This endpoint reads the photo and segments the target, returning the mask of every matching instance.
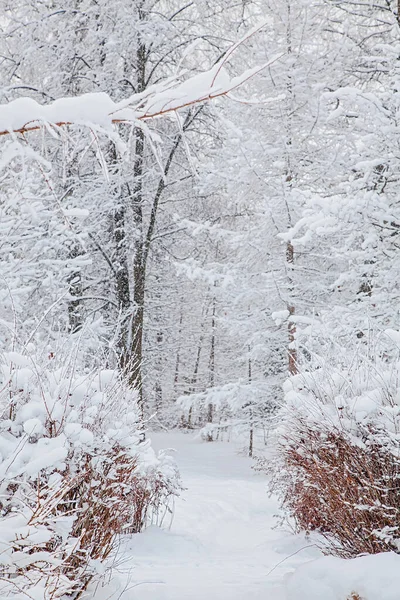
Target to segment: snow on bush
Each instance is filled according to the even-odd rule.
[[[376,555],[359,557],[351,560],[346,560],[333,557],[326,557],[307,563],[296,570],[287,583],[287,600],[398,600],[400,585],[400,556],[393,553],[381,553]]]
[[[342,557],[353,557],[363,553],[375,553],[400,550],[400,359],[388,359],[388,354],[378,353],[374,358],[358,355],[351,362],[339,357],[330,364],[320,364],[319,368],[293,376],[285,384],[285,405],[281,412],[281,424],[277,432],[278,450],[273,470],[273,487],[280,494],[283,505],[294,518],[299,529],[317,530],[325,537],[327,544],[326,551]],[[260,461],[259,468],[266,468],[266,463]]]
[[[0,367],[0,597],[32,598],[39,600],[61,597],[66,594],[77,599],[92,578],[103,571],[102,562],[112,553],[118,533],[139,531],[149,522],[159,522],[169,507],[169,502],[180,486],[175,466],[167,455],[155,456],[149,442],[142,442],[135,394],[125,387],[115,371],[103,370],[77,374],[73,358],[60,363],[51,355],[42,360],[30,355],[10,351],[2,356]]]

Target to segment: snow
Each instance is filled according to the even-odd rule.
[[[380,554],[364,556],[349,560],[330,557],[325,557],[316,561],[312,561],[299,568],[289,581],[287,586],[288,596],[287,600],[347,600],[352,593],[356,593],[364,600],[398,600],[400,585],[400,556],[394,553],[384,553]]]
[[[314,542],[276,527],[277,501],[267,494],[266,478],[253,472],[251,459],[239,454],[234,444],[202,442],[191,434],[169,433],[151,435],[154,449],[174,447],[185,490],[176,503],[175,516],[170,529],[152,526],[140,534],[129,536],[122,542],[112,580],[103,585],[92,586],[88,593],[89,600],[248,600],[351,600],[351,593],[359,593],[361,600],[398,600],[400,585],[400,554],[385,553],[348,560],[331,557],[322,557]]]
[[[0,106],[0,131],[9,131],[18,130],[22,128],[35,126],[41,122],[57,123],[61,122],[78,123],[96,123],[103,126],[107,126],[109,119],[108,114],[115,109],[115,104],[107,94],[104,93],[84,94],[79,98],[61,98],[48,105],[42,105],[29,98],[20,98],[8,103]]]
[[[271,316],[272,318],[278,326],[280,325],[287,320],[291,313],[287,310],[282,310],[280,311],[273,312]]]
[[[395,344],[399,345],[400,343],[400,332],[392,329],[387,329],[386,328],[385,333]]]
[[[201,442],[190,434],[151,434],[154,448],[176,448],[175,457],[180,469],[185,489],[176,503],[175,514],[170,530],[151,527],[143,533],[129,537],[123,542],[117,562],[119,575],[104,587],[91,590],[95,600],[202,600],[267,600],[285,600],[285,576],[298,565],[321,554],[306,538],[275,528],[276,524],[277,502],[268,495],[265,476],[257,474],[251,469],[252,460],[237,454],[234,444]]]

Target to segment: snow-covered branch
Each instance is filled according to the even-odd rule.
[[[44,106],[29,98],[21,98],[0,106],[0,136],[16,133],[25,133],[39,129],[46,124],[59,127],[72,124],[99,127],[105,130],[110,129],[113,124],[148,120],[171,113],[183,108],[224,96],[241,86],[259,72],[279,59],[281,55],[276,56],[266,63],[250,69],[235,77],[230,77],[224,66],[234,50],[250,36],[248,35],[242,41],[237,43],[209,70],[181,81],[177,77],[150,87],[142,93],[135,94],[122,101],[114,102],[107,93],[91,93],[69,98],[64,97]],[[261,29],[257,28],[253,33]]]

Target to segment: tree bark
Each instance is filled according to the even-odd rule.
[[[176,152],[182,140],[182,132],[176,135],[165,164],[163,176],[159,180],[153,197],[148,225],[146,225],[142,209],[146,200],[144,186],[144,165],[146,145],[145,135],[142,128],[137,127],[134,133],[135,155],[133,170],[134,181],[132,190],[128,183],[124,183],[120,205],[114,215],[115,230],[114,234],[118,260],[117,294],[122,318],[119,348],[120,366],[130,386],[137,390],[139,397],[138,403],[142,412],[144,411],[145,400],[143,392],[143,379],[144,325],[146,292],[146,278],[150,251],[157,220],[159,203],[165,188],[165,179],[169,172]],[[149,51],[145,43],[139,40],[134,65],[127,64],[126,69],[134,68],[136,72],[136,93],[142,93],[150,82],[146,78],[146,73]],[[127,215],[132,212],[134,225],[133,252],[133,269],[131,275],[129,267],[129,246],[127,242]],[[203,108],[199,107],[194,113],[189,112],[183,125],[184,132]],[[138,20],[144,20],[146,16],[143,12],[143,1],[138,8]]]
[[[288,324],[288,366],[289,374],[293,375],[298,372],[297,361],[297,351],[295,346],[296,332],[296,325],[293,317],[295,314],[295,307],[292,303],[286,307],[289,313]],[[293,245],[290,241],[287,245],[286,254],[286,258],[288,271],[289,287],[288,292],[291,299],[294,294],[292,274],[294,262],[294,250]]]

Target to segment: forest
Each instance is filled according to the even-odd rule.
[[[0,0],[0,600],[400,600],[400,202],[400,0]]]

